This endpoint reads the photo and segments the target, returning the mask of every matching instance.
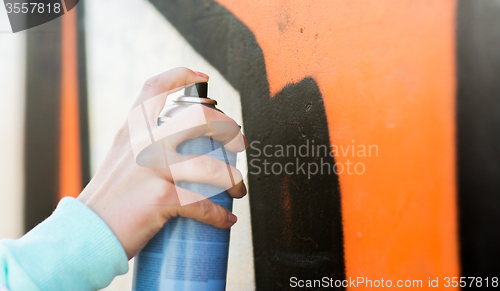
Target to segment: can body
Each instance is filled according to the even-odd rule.
[[[177,291],[186,290],[209,291],[225,291],[226,282],[230,229],[219,229],[213,226],[199,222],[193,219],[181,217],[174,217],[169,220],[156,236],[152,238],[135,260],[133,291],[144,291],[168,290]],[[225,150],[221,143],[208,137],[201,137],[196,139],[184,141],[177,148],[177,152],[181,154],[196,154],[209,155],[236,167],[236,154]],[[213,185],[182,182],[176,182],[176,186],[181,187],[200,194],[213,193],[220,193],[209,198],[214,202],[223,206],[231,212],[233,200],[223,188]]]

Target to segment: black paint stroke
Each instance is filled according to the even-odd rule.
[[[479,1],[460,0],[458,7],[457,50],[458,77],[457,108],[458,175],[459,209],[460,251],[463,276],[498,277],[500,272],[500,111],[500,2],[491,0]],[[483,280],[483,288],[487,284]]]
[[[61,17],[41,26],[32,29],[33,33],[27,34],[26,87],[24,161],[25,216],[24,223],[25,231],[29,230],[42,221],[52,213],[57,203],[59,187],[59,142],[60,120],[61,70]]]
[[[267,144],[295,145],[300,147],[307,139],[314,140],[316,144],[330,145],[328,126],[321,93],[313,79],[307,78],[296,84],[290,84],[271,99],[263,54],[252,32],[239,20],[226,9],[212,0],[197,1],[191,0],[149,0],[183,36],[199,54],[210,63],[240,92],[246,135],[249,141],[261,141],[261,147]],[[308,179],[307,175],[249,175],[251,212],[257,290],[280,290],[289,289],[290,277],[319,279],[325,275],[340,280],[345,279],[342,220],[341,216],[339,183],[337,175],[315,175]],[[270,162],[285,163],[296,158],[269,158]],[[317,162],[317,157],[301,158],[302,162]],[[333,157],[324,157],[331,164],[335,163]]]

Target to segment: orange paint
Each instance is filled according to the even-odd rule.
[[[393,280],[422,279],[426,287],[428,277],[450,277],[459,275],[455,177],[455,99],[455,1],[424,1],[402,0],[380,1],[279,0],[253,1],[217,0],[252,30],[263,51],[271,95],[277,94],[287,83],[295,83],[308,76],[315,79],[323,95],[332,145],[345,145],[378,145],[378,157],[339,156],[336,160],[344,165],[348,162],[365,164],[366,172],[361,175],[340,174],[344,231],[346,272],[347,277],[365,276],[373,280],[384,278]]]
[[[74,197],[78,196],[82,189],[81,175],[79,113],[78,97],[77,48],[77,34],[76,9],[73,9],[62,16],[62,73],[61,88],[60,151],[60,166],[59,197],[71,196]]]

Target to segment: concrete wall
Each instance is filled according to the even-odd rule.
[[[25,87],[25,52],[26,34],[15,34],[0,33],[0,62],[1,66],[0,73],[0,135],[2,139],[0,147],[0,238],[19,238],[23,233],[23,210],[24,206],[23,183],[23,143]]]
[[[126,0],[89,0],[77,6],[85,9],[30,30],[32,34],[0,35],[0,98],[0,132],[7,142],[0,145],[0,220],[0,237],[17,237],[51,213],[61,195],[75,195],[98,167],[145,79],[175,66],[185,66],[210,74],[210,95],[220,101],[221,109],[241,123],[251,146],[239,165],[248,163],[250,196],[234,204],[241,221],[233,228],[230,255],[228,290],[284,290],[293,276],[302,279],[365,277],[374,280],[422,279],[425,285],[429,277],[496,276],[500,270],[498,255],[500,148],[500,101],[498,48],[500,4],[498,0],[472,1],[338,1]],[[131,272],[115,280],[106,290],[127,290],[131,286]],[[276,151],[291,145],[292,154]]]

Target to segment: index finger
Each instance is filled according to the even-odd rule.
[[[133,106],[135,108],[147,101],[148,106],[144,106],[145,112],[151,124],[156,123],[157,122],[157,118],[164,106],[168,95],[177,91],[189,85],[202,82],[208,82],[209,77],[202,73],[196,72],[184,67],[178,67],[162,73],[147,80],[144,84],[140,94]]]
[[[133,108],[128,115],[128,129],[133,151],[135,158],[144,149],[160,138],[153,138],[153,131],[158,127],[157,122],[157,118],[164,106],[167,98],[169,94],[191,84],[198,82],[207,82],[208,76],[193,71],[186,68],[175,68],[149,79],[144,85],[140,95],[136,101]]]

